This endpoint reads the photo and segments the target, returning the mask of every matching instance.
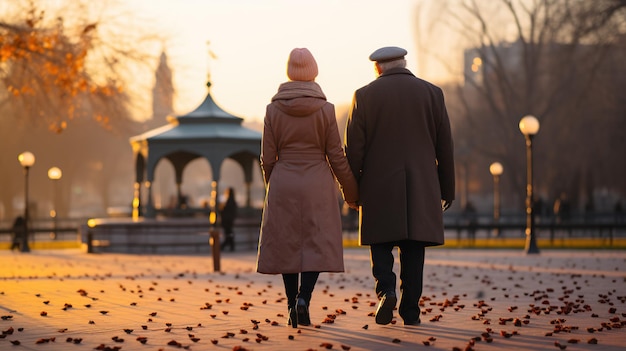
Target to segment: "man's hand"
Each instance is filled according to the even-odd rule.
[[[443,200],[442,198],[441,203],[443,213],[444,212],[451,206],[452,202],[452,201]]]

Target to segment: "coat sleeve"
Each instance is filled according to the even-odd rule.
[[[340,184],[344,200],[350,202],[358,202],[358,189],[356,181],[352,173],[346,158],[341,142],[334,110],[334,106],[329,103],[324,114],[327,126],[325,139],[326,143],[325,148],[328,161],[335,176]]]
[[[436,148],[437,168],[442,200],[451,201],[455,199],[455,179],[453,142],[449,118],[447,112],[444,100],[443,94],[439,89],[438,100],[436,103],[439,107],[440,120],[437,131]]]
[[[363,117],[358,105],[358,96],[359,92],[357,91],[354,95],[348,118],[344,140],[345,143],[346,153],[351,170],[358,184],[361,176],[364,159],[364,154],[366,138],[364,116]]]
[[[262,137],[262,144],[260,160],[265,186],[269,184],[271,173],[277,160],[277,146],[274,134],[272,128],[271,124],[271,120],[269,116],[270,110],[269,104],[266,110],[266,115],[264,119],[264,127]]]

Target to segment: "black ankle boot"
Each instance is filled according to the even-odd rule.
[[[297,328],[298,324],[297,314],[296,309],[292,307],[293,308],[289,308],[289,314],[288,325],[290,325],[294,328]]]
[[[297,317],[298,323],[302,325],[308,326],[311,324],[310,319],[309,311],[307,302],[302,298],[298,298],[297,301],[296,305]]]

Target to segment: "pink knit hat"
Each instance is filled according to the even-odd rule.
[[[287,65],[287,75],[291,81],[314,81],[318,73],[318,69],[317,64],[313,56],[309,50],[305,48],[296,48],[291,51]]]

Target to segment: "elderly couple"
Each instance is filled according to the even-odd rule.
[[[319,71],[314,57],[305,47],[291,50],[287,65],[288,81],[281,84],[266,110],[262,142],[261,162],[266,192],[258,250],[257,271],[266,274],[282,274],[289,313],[288,325],[311,325],[309,306],[314,288],[320,272],[344,272],[341,222],[336,181],[340,184],[344,200],[351,208],[360,211],[359,244],[370,246],[372,272],[379,301],[375,317],[377,324],[390,324],[397,301],[393,249],[399,247],[401,291],[398,313],[406,325],[418,325],[420,321],[419,299],[422,293],[425,247],[444,244],[442,213],[455,200],[453,146],[449,121],[441,88],[416,77],[406,67],[406,50],[396,47],[384,47],[370,54],[379,77],[355,92],[345,135],[345,152],[341,142],[333,104],[327,102],[321,87],[314,81]]]

